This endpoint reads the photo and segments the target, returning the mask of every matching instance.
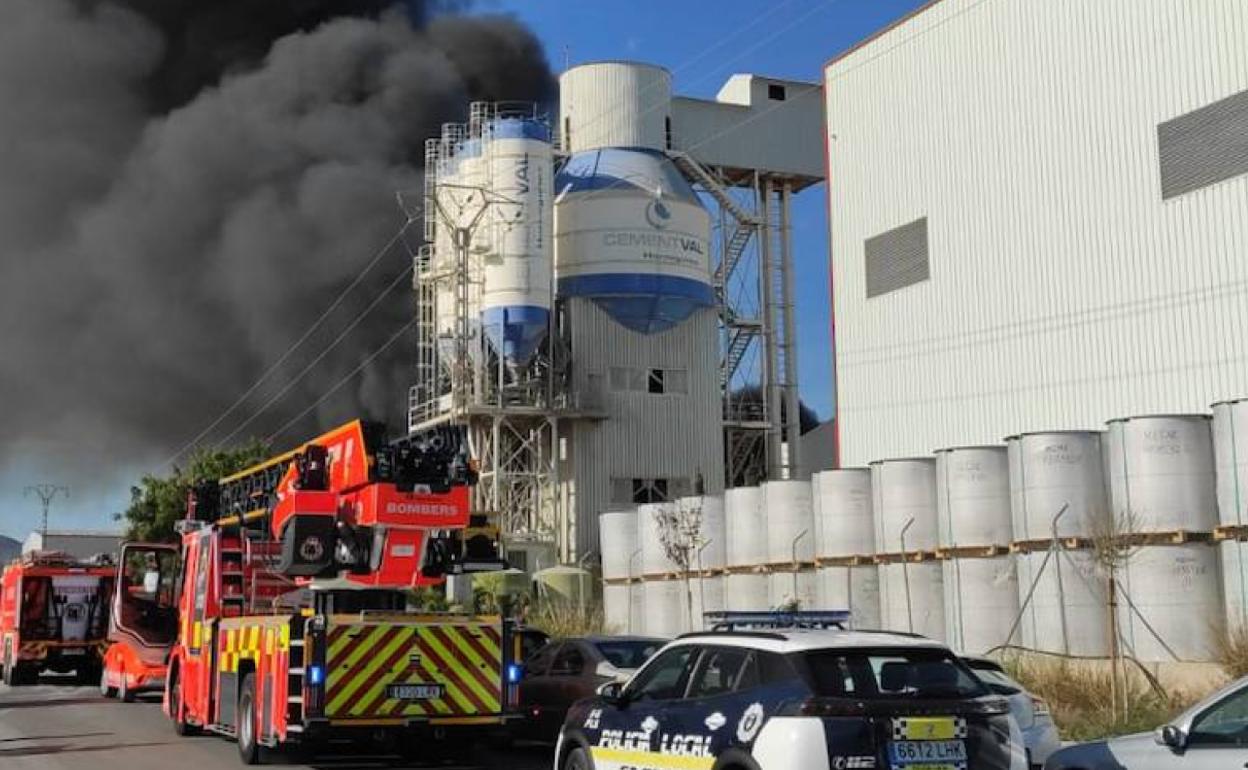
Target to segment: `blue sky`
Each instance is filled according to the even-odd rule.
[[[486,0],[478,5],[479,10],[511,14],[533,29],[546,48],[553,69],[601,59],[635,59],[664,66],[671,70],[676,94],[711,98],[730,75],[743,72],[818,82],[825,61],[923,4],[926,0]],[[798,361],[801,398],[825,419],[832,414],[833,397],[827,269],[828,245],[824,186],[804,190],[794,201],[794,243],[797,262]]]

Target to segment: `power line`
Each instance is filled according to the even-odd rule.
[[[416,324],[418,318],[412,318],[398,329],[384,344],[365,359],[354,369],[346,375],[314,402],[267,437],[265,441],[270,443],[277,437],[305,417],[357,375],[374,360],[386,350],[408,330]]]
[[[67,498],[71,495],[69,486],[42,483],[25,487],[23,496],[28,496],[33,493],[39,497],[42,505],[42,513],[41,536],[43,540],[42,547],[47,548],[47,537],[50,505],[58,493]]]
[[[373,257],[302,335],[231,405],[198,434],[187,442],[176,452],[159,464],[161,468],[168,466],[196,445],[217,427],[231,414],[236,410],[293,355],[296,350],[301,347],[342,303],[349,294],[362,282],[364,278],[403,237],[415,219],[409,212],[407,220],[395,235],[375,253]]]
[[[283,397],[296,385],[346,337],[382,300],[412,272],[413,266],[409,264],[383,291],[379,293],[367,307],[332,341],[288,383],[233,431],[215,444],[219,447],[225,445],[246,427]]]

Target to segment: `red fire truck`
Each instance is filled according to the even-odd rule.
[[[177,598],[180,547],[176,545],[140,543],[125,543],[122,548],[116,574],[116,587],[109,616],[108,646],[103,657],[99,689],[105,697],[119,697],[126,702],[132,702],[136,694],[144,692],[163,692],[167,662],[179,628]]]
[[[62,673],[74,671],[82,683],[92,683],[100,676],[101,656],[104,651],[114,567],[103,559],[90,562],[80,561],[60,552],[36,552],[22,557],[5,568],[0,576],[0,663],[3,667],[3,682],[9,686],[33,683],[40,672],[46,670]]]
[[[459,431],[448,429],[398,443],[387,443],[380,428],[357,420],[287,453],[195,491],[183,529],[178,637],[169,660],[164,708],[180,735],[207,729],[236,739],[244,763],[259,763],[263,748],[294,743],[314,748],[321,739],[354,734],[386,737],[397,749],[420,756],[473,745],[484,732],[500,728],[514,717],[519,676],[512,625],[500,617],[420,614],[406,610],[410,589],[440,583],[446,574],[499,569],[495,529],[469,513],[469,484],[475,481]]]

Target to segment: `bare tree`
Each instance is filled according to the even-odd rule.
[[[703,507],[699,497],[697,503],[683,505],[677,502],[669,502],[654,507],[653,512],[661,545],[667,558],[677,566],[685,584],[686,606],[691,631],[694,626],[690,574],[701,549],[707,542],[703,532]]]

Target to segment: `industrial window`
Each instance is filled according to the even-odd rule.
[[[787,95],[785,86],[778,84],[768,84],[768,95],[769,99],[779,101],[784,101]]]
[[[688,394],[688,371],[683,369],[611,367],[609,374],[611,390],[617,392],[629,392],[655,394]]]
[[[688,495],[690,486],[688,478],[611,478],[611,503],[616,504],[638,504],[664,502]]]
[[[1159,163],[1162,199],[1169,199],[1238,176],[1248,173],[1248,91],[1244,91],[1158,125]]]
[[[927,218],[917,220],[865,240],[866,295],[869,299],[930,279],[929,264]]]

